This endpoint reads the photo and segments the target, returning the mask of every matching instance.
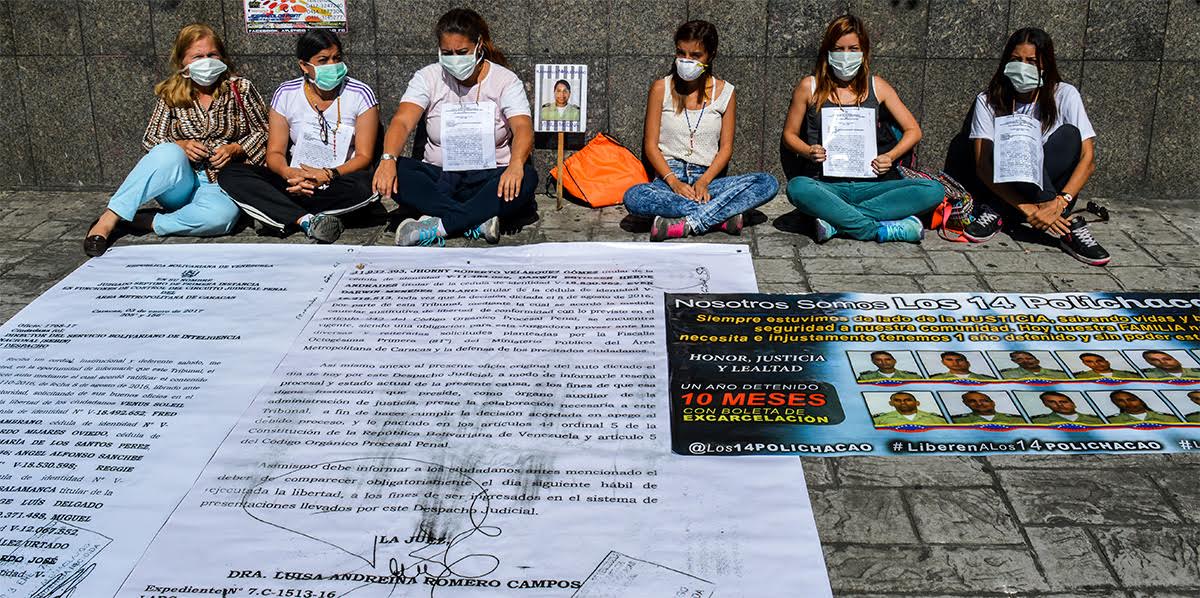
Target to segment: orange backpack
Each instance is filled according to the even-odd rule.
[[[565,192],[595,208],[620,204],[626,191],[635,185],[650,182],[641,161],[628,149],[604,133],[597,133],[586,145],[562,162],[565,175],[562,181]],[[557,180],[559,176],[558,169],[551,169],[551,176]]]

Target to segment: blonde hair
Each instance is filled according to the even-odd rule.
[[[181,72],[184,68],[183,62],[187,52],[193,44],[202,39],[210,39],[223,60],[228,64],[227,54],[222,40],[210,26],[199,23],[185,25],[177,36],[171,53],[170,64],[173,73],[155,86],[154,93],[172,107],[182,107],[190,105],[195,99],[196,91],[190,79],[183,77]],[[232,74],[232,65],[218,79],[213,95],[217,97],[228,88],[228,82]]]

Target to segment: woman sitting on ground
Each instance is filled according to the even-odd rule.
[[[855,16],[847,15],[834,19],[825,30],[813,75],[803,78],[795,88],[783,132],[783,146],[799,155],[803,174],[790,179],[787,188],[788,199],[802,212],[816,219],[815,239],[820,244],[839,234],[861,240],[920,242],[923,235],[923,223],[915,216],[934,208],[944,197],[944,189],[938,182],[922,179],[901,179],[895,174],[894,163],[914,148],[922,136],[920,127],[891,84],[871,71],[870,40],[863,22]],[[825,146],[834,142],[823,138],[823,121],[843,112],[866,110],[876,137],[877,156],[871,161],[869,170],[855,177],[825,176],[824,171],[830,159]],[[891,123],[879,121],[884,109],[902,132],[900,139],[892,143]],[[832,165],[839,165],[846,156],[835,156]]]
[[[1082,217],[1068,218],[1080,193],[1095,169],[1095,134],[1078,90],[1060,79],[1051,36],[1039,28],[1026,28],[1017,31],[1008,39],[988,89],[976,97],[970,133],[974,145],[976,173],[983,183],[979,209],[972,224],[965,229],[964,236],[975,242],[986,242],[1001,229],[1004,218],[1011,223],[1025,222],[1055,239],[1066,253],[1086,264],[1100,266],[1110,262],[1110,256],[1096,240]],[[1040,131],[1042,162],[1038,184],[1027,182],[994,183],[996,163],[994,140],[997,126],[1015,126],[1016,121],[1026,121]]]
[[[274,94],[269,115],[269,134],[265,166],[234,164],[220,172],[219,183],[239,206],[254,219],[281,232],[301,230],[311,239],[324,243],[336,242],[344,228],[339,216],[371,204],[372,197],[370,165],[379,128],[378,103],[370,86],[348,76],[339,38],[329,30],[310,30],[297,39],[296,54],[301,77],[282,83]],[[287,157],[289,143],[291,158]]]
[[[736,119],[736,98],[734,85],[713,75],[713,65],[717,56],[718,34],[713,24],[696,19],[683,24],[675,34],[675,60],[668,76],[653,83],[650,89],[644,126],[644,154],[658,176],[653,182],[634,186],[624,194],[624,204],[632,215],[654,216],[649,239],[656,241],[704,233],[717,228],[731,234],[739,234],[743,225],[743,213],[771,200],[779,189],[774,177],[766,173],[751,173],[733,176],[721,176],[732,156]]]
[[[221,38],[206,24],[185,25],[176,38],[171,57],[173,74],[153,88],[158,100],[144,135],[143,146],[148,152],[136,165],[109,201],[107,208],[90,229],[83,242],[85,254],[96,257],[107,251],[110,235],[121,222],[142,230],[151,230],[159,235],[211,236],[229,234],[239,217],[238,208],[216,183],[219,171],[241,161],[257,164],[263,160],[267,137],[267,122],[263,100],[247,79],[233,76],[226,62],[227,56]],[[158,214],[138,213],[139,208],[155,199],[165,211]]]
[[[419,220],[407,219],[396,228],[396,245],[444,245],[444,238],[458,235],[485,239],[492,244],[499,242],[501,218],[526,216],[537,209],[533,199],[538,177],[529,160],[533,146],[533,126],[530,104],[521,79],[506,67],[507,60],[490,38],[488,26],[477,12],[461,8],[449,11],[438,20],[434,37],[439,46],[439,62],[420,69],[411,79],[385,135],[383,153],[372,184],[375,191],[383,195],[397,194],[396,201],[425,215]],[[423,161],[396,156],[423,117],[428,135]],[[474,133],[490,129],[494,145]]]

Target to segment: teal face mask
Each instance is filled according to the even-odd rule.
[[[346,64],[342,62],[320,65],[315,65],[305,62],[310,66],[314,67],[315,75],[312,79],[315,85],[320,89],[324,91],[329,91],[334,89],[340,85],[346,77],[348,70]]]

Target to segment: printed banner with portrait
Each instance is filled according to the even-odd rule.
[[[537,64],[535,70],[535,132],[557,132],[580,133],[586,131],[587,115],[587,65],[557,64]]]
[[[338,32],[347,32],[347,13],[345,0],[244,0],[244,14],[248,33],[301,33],[309,29],[328,29]]]
[[[673,450],[678,454],[940,455],[1183,452],[1200,450],[1200,294],[1095,293],[1050,295],[985,294],[869,295],[865,294],[753,295],[667,295]]]

